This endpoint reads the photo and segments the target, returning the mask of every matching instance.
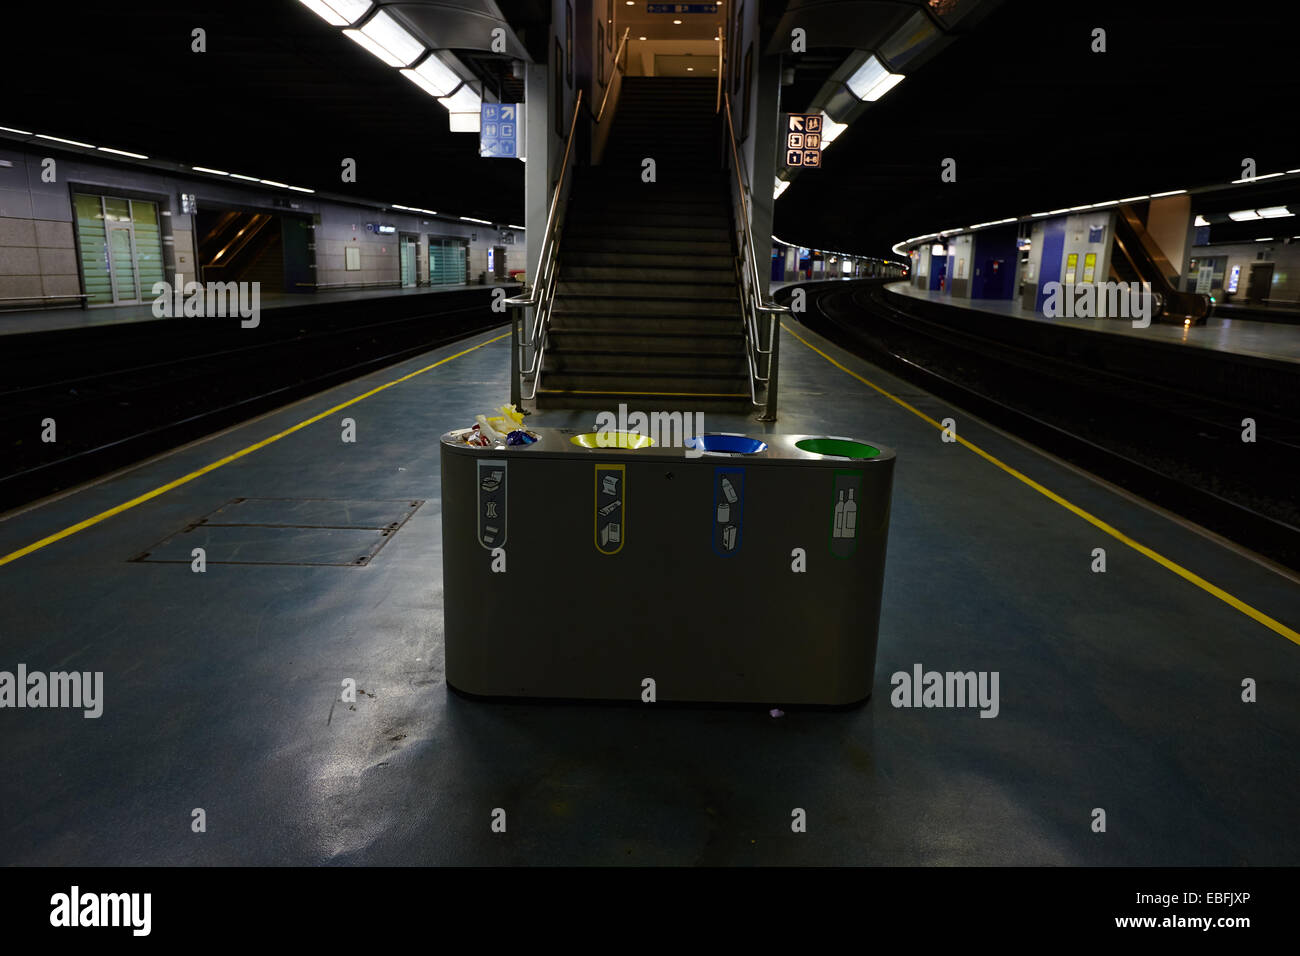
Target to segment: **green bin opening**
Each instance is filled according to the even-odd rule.
[[[800,440],[795,443],[797,448],[814,454],[855,459],[864,459],[873,458],[879,455],[879,450],[867,444],[846,439],[832,438],[810,438]]]

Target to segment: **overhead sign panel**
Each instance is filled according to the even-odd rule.
[[[812,114],[792,113],[787,115],[787,127],[785,147],[785,166],[790,167],[805,167],[820,168],[823,139],[823,116],[819,113]]]
[[[654,14],[717,14],[717,3],[647,3],[647,13]]]
[[[522,129],[523,104],[483,102],[481,106],[480,129],[480,156],[488,158],[518,158],[523,155],[524,143]]]

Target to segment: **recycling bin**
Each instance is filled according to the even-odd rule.
[[[888,447],[838,436],[712,434],[692,437],[684,447],[663,447],[636,433],[592,433],[540,428],[532,445],[474,448],[448,432],[441,440],[442,516],[446,676],[449,686],[467,696],[847,706],[868,699],[873,685],[895,455]]]

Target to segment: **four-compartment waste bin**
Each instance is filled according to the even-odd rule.
[[[478,696],[607,700],[644,700],[650,686],[657,701],[827,705],[852,704],[869,698],[873,684],[895,454],[879,444],[832,436],[711,434],[692,437],[684,447],[662,447],[637,433],[538,428],[532,445],[474,448],[450,432],[441,441],[443,557],[446,675],[450,687]]]

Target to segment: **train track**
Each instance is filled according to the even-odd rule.
[[[881,282],[809,286],[805,324],[858,355],[1103,478],[1294,570],[1300,568],[1300,425],[1285,409],[1267,408],[1267,425],[1252,444],[1241,441],[1241,402],[1213,391],[1174,387],[1018,347],[981,336],[976,312],[969,326],[958,328],[909,312]]]
[[[167,340],[151,341],[138,329],[104,332],[102,351],[77,346],[84,339],[50,334],[21,355],[6,354],[0,391],[0,438],[6,451],[0,476],[0,512],[91,479],[355,377],[499,325],[502,319],[481,302],[359,322],[351,308],[309,322],[297,317],[261,336],[224,329],[220,334],[196,325],[195,331],[158,330]],[[42,421],[54,420],[57,442],[41,442]],[[450,294],[439,303],[450,306]]]

